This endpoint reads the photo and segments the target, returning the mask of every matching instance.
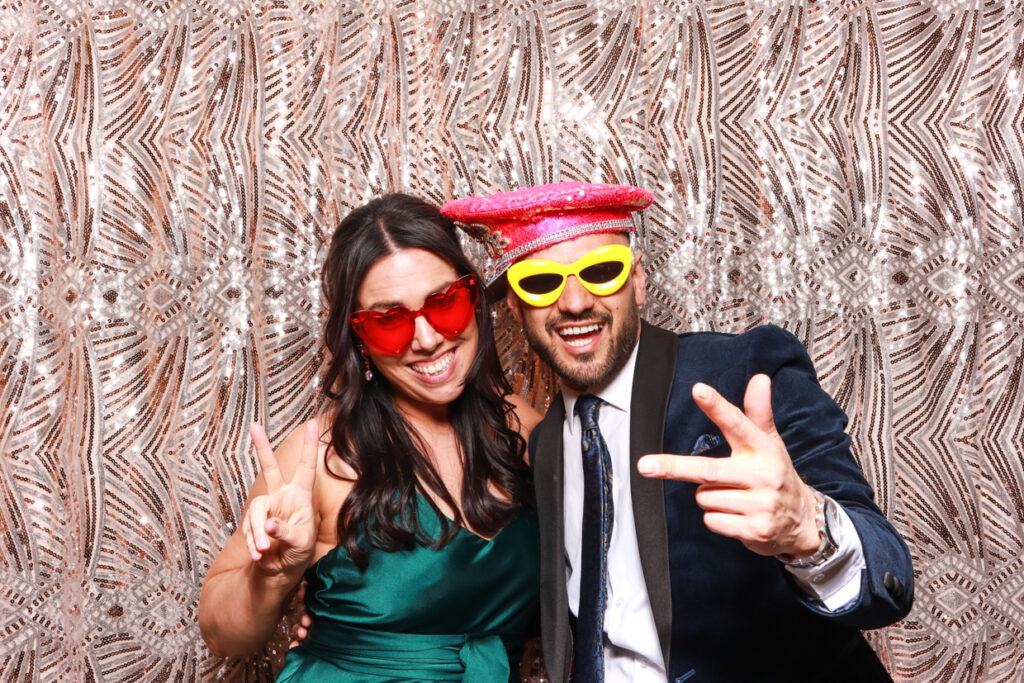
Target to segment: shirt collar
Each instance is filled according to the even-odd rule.
[[[609,405],[626,413],[630,407],[635,365],[639,344],[636,342],[626,363],[620,370],[606,385],[599,389],[592,388],[583,392],[578,391],[563,384],[561,388],[563,401],[568,422],[570,433],[574,433],[575,425],[577,421],[574,417],[574,408],[576,400],[584,393],[593,394]]]

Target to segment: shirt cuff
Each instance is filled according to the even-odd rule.
[[[820,566],[806,568],[786,567],[798,585],[809,597],[816,598],[832,613],[859,599],[861,584],[861,573],[866,567],[861,540],[852,521],[841,506],[837,504],[838,511],[837,518],[839,528],[830,530],[838,545],[838,551]]]

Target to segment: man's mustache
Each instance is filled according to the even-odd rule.
[[[596,312],[591,309],[578,314],[570,313],[565,313],[559,314],[555,317],[548,320],[545,325],[546,331],[550,334],[555,334],[555,327],[566,324],[598,321],[606,325],[610,325],[612,318],[611,314],[607,312]]]

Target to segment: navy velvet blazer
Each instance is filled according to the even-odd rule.
[[[641,333],[631,401],[631,493],[643,572],[671,682],[732,681],[865,681],[889,679],[859,631],[889,625],[906,615],[912,603],[913,573],[907,546],[873,502],[873,492],[850,453],[845,414],[819,386],[812,364],[800,341],[780,328],[765,325],[738,336],[714,333],[673,334],[644,323]],[[737,541],[707,531],[694,498],[696,484],[641,478],[634,467],[640,455],[662,452],[690,454],[720,440],[722,444],[701,454],[727,456],[729,449],[716,426],[693,403],[690,387],[699,380],[715,388],[729,401],[740,407],[748,379],[758,372],[772,377],[772,404],[776,425],[804,482],[835,499],[850,516],[862,542],[866,564],[859,600],[835,614],[827,611],[795,585],[778,559],[756,555]],[[541,525],[541,601],[544,656],[552,682],[567,681],[571,669],[572,649],[565,576],[562,453],[563,402],[557,397],[529,442]]]

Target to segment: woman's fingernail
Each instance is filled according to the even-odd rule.
[[[260,537],[257,542],[257,548],[261,551],[269,548],[269,540],[265,537]]]

